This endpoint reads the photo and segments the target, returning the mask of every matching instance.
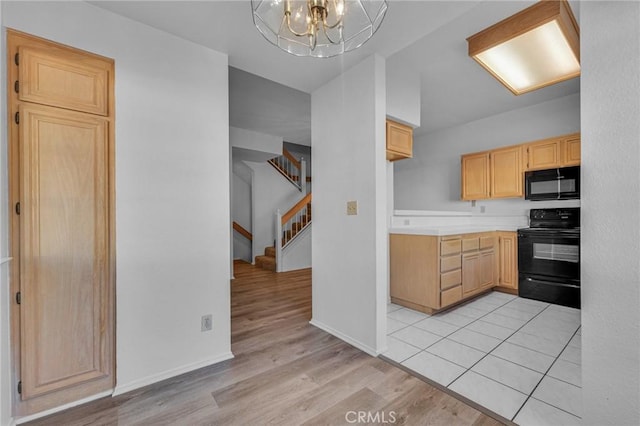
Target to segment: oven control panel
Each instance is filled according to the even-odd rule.
[[[530,227],[535,228],[556,228],[571,229],[580,227],[580,208],[561,208],[557,209],[530,209]]]

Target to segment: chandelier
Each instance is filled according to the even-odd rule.
[[[359,47],[372,37],[381,24],[387,10],[387,0],[251,0],[254,24],[268,41],[285,51],[296,56],[329,57],[336,56]]]

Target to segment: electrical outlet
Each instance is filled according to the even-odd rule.
[[[347,204],[347,215],[357,215],[358,213],[357,201],[348,201]]]
[[[212,314],[206,314],[208,315],[203,315],[201,318],[201,332],[210,331],[212,330],[213,326]]]

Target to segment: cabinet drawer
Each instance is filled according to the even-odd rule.
[[[440,261],[440,272],[447,272],[456,269],[460,269],[461,265],[461,259],[460,255],[454,255],[452,256],[442,257]]]
[[[489,248],[493,248],[495,245],[495,237],[491,236],[483,236],[485,237],[480,237],[480,241],[479,245],[481,250]]]
[[[443,290],[451,287],[457,285],[461,284],[462,280],[462,275],[460,269],[441,274],[440,289]]]
[[[472,237],[474,238],[464,238],[462,241],[462,251],[465,252],[476,250],[478,250],[480,245],[479,240],[481,240],[477,237]]]
[[[454,240],[442,241],[441,244],[441,256],[443,256],[451,254],[456,254],[460,253],[461,247],[461,240],[457,239],[459,240]]]
[[[445,307],[462,299],[462,286],[458,284],[458,286],[451,288],[441,292],[441,307]]]

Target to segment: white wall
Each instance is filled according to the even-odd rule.
[[[640,425],[640,133],[640,2],[583,2],[581,7],[582,115],[582,267],[582,347],[583,425]]]
[[[276,156],[282,155],[282,151],[283,141],[282,137],[270,135],[240,128],[234,127],[229,127],[229,136],[231,147],[262,152],[270,154],[268,158],[272,158]]]
[[[122,392],[230,357],[230,222],[228,110],[228,67],[227,56],[108,12],[83,2],[1,2],[3,25],[113,58],[116,65],[116,147],[117,325],[116,329],[117,391]],[[201,315],[213,313],[214,330],[206,333],[200,333]]]
[[[280,209],[282,214],[286,213],[293,206],[304,196],[298,189],[272,166],[265,162],[259,163],[246,161],[246,163],[252,170],[251,198],[252,212],[253,253],[252,259],[259,255],[263,255],[265,247],[273,246],[275,237],[275,215],[276,209]]]
[[[286,248],[283,248],[281,262],[282,272],[297,270],[311,267],[312,255],[312,224],[310,224],[289,243]]]
[[[421,97],[420,76],[417,70],[407,66],[405,62],[398,60],[393,56],[386,61],[386,114],[388,117],[412,126],[413,128],[420,127],[421,113]]]
[[[372,354],[382,351],[385,347],[387,270],[386,198],[385,129],[385,60],[373,55],[312,93],[312,156],[314,175],[313,209],[312,284],[313,324]],[[346,216],[346,203],[350,200],[358,200],[358,216]]]
[[[252,213],[251,202],[251,185],[236,174],[232,172],[232,178],[233,182],[232,187],[232,220],[239,224],[248,231],[252,232],[252,226],[251,217]],[[252,244],[247,238],[234,231],[233,236],[233,253],[234,259],[241,259],[252,263]]]
[[[414,139],[414,158],[398,161],[395,165],[394,187],[395,209],[410,210],[480,211],[480,206],[485,206],[487,213],[499,213],[506,212],[523,213],[530,208],[579,206],[578,201],[532,202],[521,199],[490,200],[478,201],[475,209],[471,207],[471,202],[460,201],[461,183],[460,156],[466,154],[580,131],[580,96],[577,94],[497,115],[469,123],[420,136]]]

